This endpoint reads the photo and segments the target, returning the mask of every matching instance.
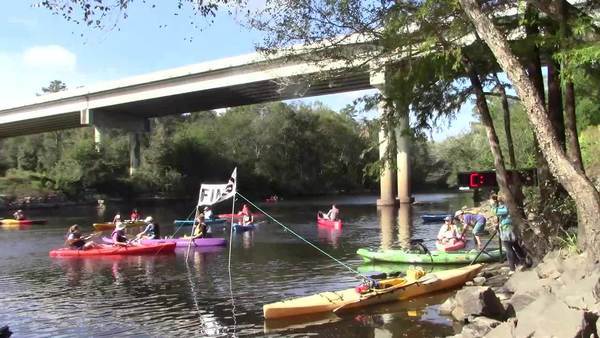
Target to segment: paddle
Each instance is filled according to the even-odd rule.
[[[496,230],[492,236],[487,241],[482,249],[473,260],[469,265],[473,265],[477,260],[480,256],[485,250],[491,241],[498,232],[498,230]],[[487,255],[490,256],[492,256],[491,255],[486,252]],[[502,257],[501,255],[500,257]]]

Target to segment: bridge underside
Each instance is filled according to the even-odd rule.
[[[116,115],[122,114],[135,118],[149,118],[169,115],[231,107],[290,99],[330,94],[371,88],[369,75],[367,71],[347,72],[325,80],[312,80],[308,82],[305,77],[288,78],[276,81],[271,80],[248,83],[155,98],[133,101],[121,104],[104,106],[90,109],[101,112],[105,112]],[[0,138],[4,138],[86,126],[82,122],[81,111],[73,111],[59,114],[53,114],[46,117],[25,118],[15,122],[0,123]],[[64,101],[74,100],[71,98]],[[35,106],[30,107],[35,110]]]

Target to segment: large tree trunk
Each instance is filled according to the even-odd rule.
[[[576,115],[575,94],[574,85],[571,79],[567,77],[564,90],[565,94],[564,102],[565,118],[566,138],[567,154],[571,161],[578,170],[584,171],[580,145],[578,139],[578,135],[576,123]],[[568,45],[568,40],[571,35],[571,32],[568,26],[569,13],[568,8],[569,5],[567,1],[561,0],[561,6],[559,7],[560,23],[561,49]]]
[[[575,98],[574,82],[568,80],[565,86],[565,126],[567,130],[566,136],[567,138],[567,153],[569,158],[575,167],[577,169],[583,172],[584,170],[577,130],[576,121]]]
[[[558,63],[553,60],[549,60],[547,65],[548,75],[547,82],[548,80],[548,112],[551,123],[558,137],[558,140],[565,150],[565,130],[563,113],[562,92],[560,81],[560,67]]]
[[[476,97],[476,102],[477,110],[480,116],[481,122],[485,127],[490,147],[494,160],[497,180],[500,191],[504,196],[511,215],[516,225],[521,226],[524,222],[524,214],[514,197],[509,185],[509,181],[508,174],[506,170],[502,153],[494,126],[481,82],[478,74],[472,62],[467,56],[462,56],[462,63],[469,78],[472,86],[473,92]]]
[[[523,67],[512,52],[508,43],[505,38],[492,22],[481,10],[476,0],[459,0],[462,7],[475,27],[477,32],[483,39],[492,51],[501,67],[511,80],[527,112],[528,117],[533,128],[541,149],[549,165],[551,172],[564,187],[575,202],[577,209],[579,225],[578,240],[580,247],[588,251],[589,257],[595,262],[600,260],[600,226],[600,195],[587,177],[576,169],[568,159],[559,142],[545,111],[544,104],[533,84],[529,79]]]

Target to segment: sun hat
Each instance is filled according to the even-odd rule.
[[[145,218],[145,222],[153,222],[153,218],[150,216],[149,216]]]
[[[125,224],[121,222],[117,222],[116,225],[115,224],[117,230],[124,230],[126,226],[125,225]]]
[[[459,211],[456,211],[454,216],[457,217],[465,213],[461,210],[457,210]]]

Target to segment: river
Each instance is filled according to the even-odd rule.
[[[91,223],[110,220],[118,209],[125,215],[135,206],[145,216],[151,215],[160,223],[162,234],[172,234],[177,228],[171,224],[175,218],[184,218],[194,209],[191,202],[156,206],[108,204],[106,208],[76,207],[28,211],[29,218],[47,218],[48,224],[12,229],[0,228],[0,326],[9,325],[16,337],[135,336],[224,336],[243,335],[357,337],[430,337],[454,334],[453,321],[437,314],[437,307],[448,297],[449,291],[408,301],[380,305],[340,316],[330,315],[303,318],[299,320],[265,321],[262,316],[262,305],[287,298],[357,286],[359,280],[347,269],[303,242],[274,222],[261,222],[256,230],[234,235],[231,244],[231,291],[229,282],[228,263],[229,247],[206,249],[192,249],[187,265],[185,261],[185,249],[178,249],[175,255],[142,256],[113,258],[64,259],[48,257],[48,251],[62,245],[67,226],[78,223],[85,233],[92,231]],[[452,211],[471,203],[467,194],[416,194],[417,205],[399,211],[389,208],[378,210],[375,206],[376,196],[350,196],[284,201],[274,204],[257,204],[279,221],[309,241],[351,267],[363,272],[369,269],[355,253],[359,247],[394,247],[410,238],[423,238],[432,249],[439,225],[423,224],[418,216],[424,213]],[[314,220],[317,210],[326,210],[332,202],[336,202],[344,220],[344,228],[339,231],[318,228]],[[229,238],[229,231],[225,228],[215,228],[212,236]],[[231,212],[231,203],[226,203],[215,210],[224,213]]]

